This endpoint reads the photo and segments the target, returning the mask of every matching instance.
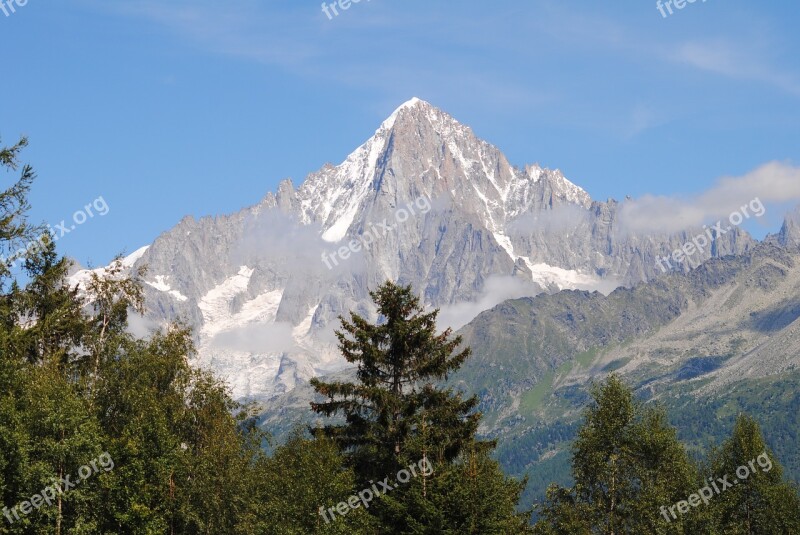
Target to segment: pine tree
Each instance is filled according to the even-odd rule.
[[[28,208],[27,195],[35,174],[29,166],[25,166],[18,180],[9,187],[0,192],[0,506],[13,506],[26,487],[26,468],[28,460],[28,439],[20,400],[26,389],[24,377],[24,364],[15,351],[15,333],[19,331],[14,302],[9,293],[9,287],[14,287],[10,272],[11,260],[17,245],[32,234],[23,219]],[[17,144],[10,147],[0,147],[0,175],[5,186],[6,173],[16,171],[19,167],[19,153],[28,142],[24,138]],[[0,519],[0,533],[21,533],[20,529],[12,526],[3,515]]]
[[[458,349],[463,340],[449,329],[437,335],[436,324],[437,311],[425,313],[411,289],[388,282],[371,293],[379,314],[379,323],[374,325],[352,312],[349,321],[342,318],[343,331],[337,332],[340,349],[347,361],[358,365],[357,383],[312,381],[313,388],[328,400],[311,405],[315,411],[327,416],[342,414],[346,422],[328,426],[323,430],[339,445],[349,465],[354,468],[359,488],[369,488],[378,481],[393,481],[391,493],[387,491],[369,507],[370,514],[380,519],[385,529],[398,534],[525,533],[530,515],[517,513],[515,509],[525,483],[507,479],[489,455],[495,443],[476,439],[480,413],[476,412],[477,397],[464,398],[452,389],[441,386],[451,372],[459,368],[470,354],[469,348]],[[410,466],[429,462],[430,472],[423,471],[406,482],[401,481],[400,472]]]
[[[402,468],[400,456],[422,458],[421,445],[417,443],[416,451],[406,451],[413,438],[420,435],[424,418],[428,431],[426,442],[431,446],[428,454],[435,462],[451,462],[473,439],[481,416],[473,411],[477,404],[477,397],[463,399],[460,393],[436,386],[434,382],[443,380],[463,363],[470,353],[468,348],[457,351],[462,341],[461,336],[451,338],[451,329],[436,335],[437,310],[425,314],[410,286],[403,287],[387,282],[371,294],[381,318],[379,325],[373,325],[357,314],[351,313],[350,321],[340,317],[343,331],[337,331],[340,349],[347,362],[358,364],[357,383],[329,383],[313,378],[311,384],[318,393],[327,398],[326,402],[312,404],[312,410],[327,416],[343,413],[346,424],[329,426],[324,430],[340,444],[362,482],[393,473]]]
[[[77,353],[88,327],[88,322],[82,310],[82,301],[79,296],[77,288],[70,289],[67,285],[66,279],[70,263],[66,258],[58,258],[53,240],[45,239],[42,246],[29,254],[24,261],[24,269],[31,282],[22,290],[15,285],[11,292],[11,298],[15,305],[13,311],[23,328],[16,330],[16,343],[17,349],[29,363],[36,364],[55,362],[68,374],[74,370]]]
[[[28,197],[31,185],[35,179],[35,173],[30,165],[20,165],[20,153],[28,144],[27,138],[23,137],[18,143],[12,146],[0,148],[0,171],[14,172],[22,167],[19,177],[11,186],[0,192],[0,290],[6,289],[5,283],[10,276],[10,267],[16,258],[21,257],[20,252],[26,250],[29,244],[34,243],[41,236],[43,229],[30,225],[27,220],[27,213],[30,208]]]

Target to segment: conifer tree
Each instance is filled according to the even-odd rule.
[[[516,507],[525,483],[507,479],[489,454],[495,442],[477,440],[476,433],[481,414],[475,411],[477,397],[466,398],[442,384],[451,372],[459,368],[470,354],[469,348],[459,349],[463,340],[448,329],[438,335],[436,331],[437,310],[426,314],[409,287],[387,282],[370,294],[378,307],[379,321],[374,325],[352,312],[349,321],[342,318],[343,331],[337,332],[342,353],[348,361],[358,365],[357,383],[312,381],[312,385],[327,401],[311,404],[314,411],[328,416],[342,414],[346,422],[327,426],[323,431],[334,439],[355,471],[359,488],[368,488],[376,481],[389,481],[393,488],[374,502],[368,511],[383,524],[383,529],[399,534],[432,534],[526,533],[530,514],[517,514]],[[430,471],[422,471],[406,482],[400,481],[400,471],[420,462],[430,463]]]
[[[88,327],[77,288],[70,289],[67,285],[66,278],[70,263],[66,258],[58,258],[53,241],[46,237],[42,243],[42,247],[30,252],[24,262],[24,269],[31,282],[22,291],[15,285],[12,289],[11,298],[15,305],[13,311],[24,328],[17,332],[17,350],[23,352],[27,361],[36,364],[54,362],[68,373],[73,371],[76,363],[77,353]]]
[[[27,245],[38,239],[43,230],[27,223],[27,213],[30,208],[28,197],[31,186],[35,178],[35,173],[30,165],[21,165],[20,160],[20,153],[28,144],[27,138],[23,137],[14,146],[0,147],[0,173],[5,173],[15,172],[21,168],[19,176],[10,186],[0,192],[0,260],[0,290],[5,289],[6,282],[10,275],[10,266],[15,262],[11,259],[21,258],[18,253],[27,249]],[[0,174],[4,178],[8,175]]]
[[[35,175],[31,166],[20,164],[20,153],[27,144],[27,139],[23,138],[16,145],[0,148],[0,183],[4,189],[0,190],[0,506],[13,506],[28,489],[30,481],[30,441],[23,399],[28,389],[28,376],[25,362],[19,350],[21,331],[17,300],[19,289],[13,279],[11,267],[19,250],[35,237],[36,229],[27,223],[28,194]],[[22,533],[24,528],[18,523],[16,527],[6,522],[5,516],[0,516],[0,533]],[[6,181],[9,175],[18,171],[21,166],[21,173],[6,187]]]
[[[422,445],[418,440],[414,441],[416,451],[407,451],[413,439],[421,434],[424,420],[427,431],[428,457],[437,462],[451,462],[474,438],[480,416],[475,410],[477,397],[465,399],[450,388],[438,387],[435,382],[446,379],[450,373],[460,367],[470,353],[469,348],[458,350],[462,340],[460,336],[451,338],[451,329],[436,335],[436,311],[425,313],[410,286],[404,287],[388,282],[370,294],[377,305],[380,321],[375,326],[353,312],[349,321],[341,317],[343,331],[337,331],[340,350],[347,361],[358,365],[358,383],[335,382],[329,383],[312,378],[312,386],[328,401],[312,404],[313,410],[326,416],[342,414],[346,420],[345,424],[328,426],[324,430],[336,440],[363,481],[395,472],[401,468],[400,460],[405,457],[422,458]]]

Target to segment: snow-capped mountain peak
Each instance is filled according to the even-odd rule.
[[[443,196],[454,202],[469,202],[484,224],[498,232],[507,222],[509,215],[516,215],[530,209],[535,195],[532,189],[552,188],[553,201],[577,204],[588,208],[592,201],[586,192],[566,179],[560,172],[529,166],[523,171],[513,167],[496,147],[477,138],[472,130],[445,112],[416,97],[401,105],[382,123],[373,136],[355,150],[339,165],[326,167],[310,176],[297,191],[302,223],[319,223],[322,228],[322,239],[331,242],[340,242],[360,219],[370,199],[380,195],[400,196],[423,195],[431,198]],[[543,178],[548,184],[537,184]]]
[[[658,274],[652,258],[678,247],[679,237],[639,240],[618,237],[614,231],[616,203],[593,203],[589,195],[558,172],[533,165],[521,168],[512,165],[498,148],[478,138],[469,127],[423,100],[414,98],[399,106],[371,136],[338,165],[328,164],[310,175],[296,190],[288,179],[256,205],[229,216],[183,220],[135,257],[149,265],[146,288],[149,317],[157,322],[181,317],[196,328],[199,349],[197,363],[212,369],[229,381],[236,398],[264,398],[292,389],[299,382],[344,366],[332,334],[341,313],[374,314],[368,292],[387,279],[414,286],[427,306],[440,307],[449,325],[463,325],[479,312],[507,298],[569,288],[610,290],[620,283],[630,284]],[[715,250],[719,255],[747,245],[747,240],[732,234],[728,243],[720,243]]]

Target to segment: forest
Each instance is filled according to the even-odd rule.
[[[234,402],[226,385],[206,371],[192,367],[193,333],[180,322],[140,339],[128,330],[128,315],[143,312],[142,268],[128,273],[119,260],[78,288],[68,286],[69,260],[60,256],[44,229],[28,220],[28,195],[35,176],[32,166],[20,164],[26,139],[0,150],[4,178],[13,177],[0,194],[0,244],[5,252],[26,250],[20,272],[0,264],[0,492],[3,508],[1,534],[484,534],[641,534],[800,534],[800,499],[796,486],[787,481],[755,418],[739,414],[732,433],[700,458],[688,452],[661,406],[636,400],[630,387],[612,373],[594,386],[571,450],[571,485],[549,485],[545,499],[532,510],[521,510],[519,502],[528,482],[504,475],[494,455],[497,443],[479,437],[478,399],[442,385],[471,355],[451,330],[436,332],[437,310],[425,312],[412,288],[388,281],[370,293],[381,318],[376,324],[355,313],[343,318],[337,335],[342,356],[358,370],[355,382],[311,381],[321,400],[311,405],[324,424],[310,428],[298,426],[288,441],[278,444],[258,428],[256,408]]]

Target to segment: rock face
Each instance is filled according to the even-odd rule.
[[[499,440],[501,450],[514,450],[513,458],[527,458],[520,441],[530,448],[528,459],[536,459],[543,451],[537,433],[545,431],[562,452],[568,451],[569,438],[559,426],[575,423],[589,399],[588,386],[613,371],[634,388],[638,398],[692,405],[711,401],[724,403],[742,392],[769,388],[791,400],[796,395],[800,369],[800,247],[775,245],[782,234],[772,235],[746,253],[710,260],[688,273],[673,273],[627,288],[619,288],[608,295],[578,290],[507,300],[483,312],[458,331],[472,351],[472,357],[448,379],[450,385],[470,395],[477,394],[482,415],[480,434]],[[264,402],[260,423],[275,436],[282,436],[298,422],[313,424],[319,416],[310,412],[310,401],[319,401],[310,385],[302,385],[289,393]],[[355,380],[354,367],[330,376],[329,380]]]
[[[796,247],[800,246],[800,206],[787,215],[781,228],[777,234],[768,236],[765,241],[785,247]]]
[[[337,354],[332,332],[338,325],[338,316],[352,310],[374,318],[368,292],[387,279],[415,286],[426,306],[443,308],[442,319],[459,328],[482,310],[507,299],[566,289],[600,290],[605,293],[661,274],[654,260],[685,244],[692,232],[660,236],[642,234],[619,224],[619,202],[594,202],[585,191],[570,182],[559,172],[532,165],[521,168],[511,165],[499,149],[477,138],[471,129],[424,101],[415,98],[399,107],[370,138],[338,166],[327,165],[311,175],[296,189],[288,179],[259,203],[232,215],[196,220],[188,216],[129,261],[149,265],[147,293],[148,317],[158,323],[182,317],[198,331],[198,355],[195,363],[212,369],[229,382],[236,399],[265,399],[290,390],[314,376],[339,370],[345,364]],[[719,238],[710,249],[693,257],[693,262],[749,250],[754,242],[738,229]],[[786,229],[784,240],[795,239],[796,230]]]

